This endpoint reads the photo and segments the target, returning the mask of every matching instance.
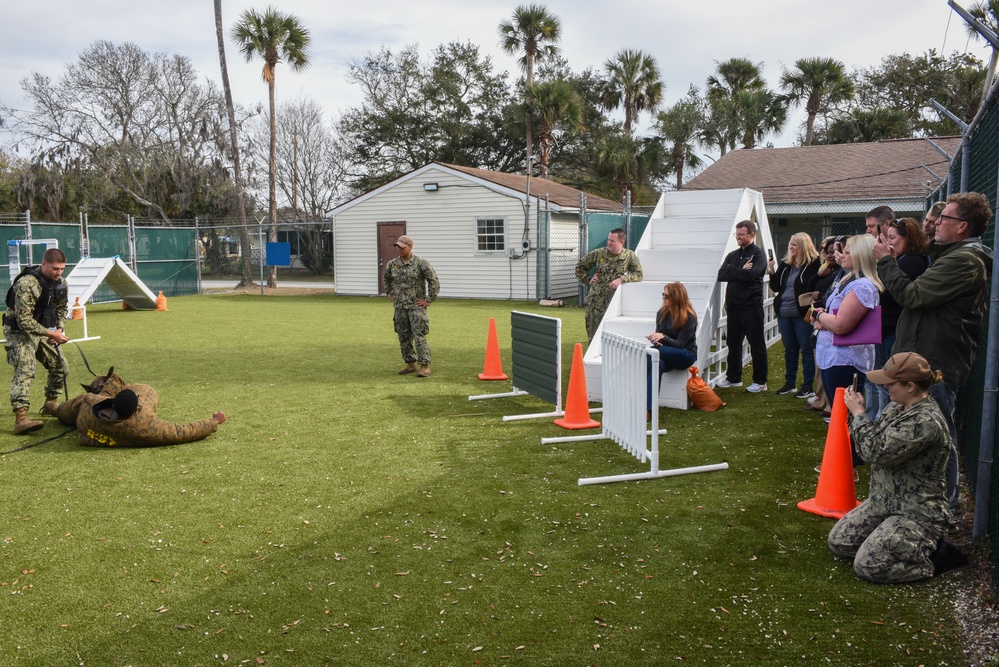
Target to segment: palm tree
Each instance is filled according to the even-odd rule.
[[[784,98],[767,89],[760,90],[743,90],[735,97],[741,123],[743,148],[752,149],[770,133],[777,133],[782,130],[787,118],[787,106]]]
[[[664,86],[659,69],[653,57],[639,50],[624,49],[617,54],[614,59],[606,61],[605,66],[608,77],[603,88],[603,104],[608,111],[622,106],[625,112],[624,129],[625,135],[630,137],[638,115],[642,111],[650,111],[656,108],[661,100]]]
[[[251,281],[250,266],[251,252],[249,234],[246,222],[246,214],[241,166],[239,153],[234,106],[228,74],[224,43],[224,36],[222,16],[222,0],[214,0],[214,6],[216,33],[218,45],[220,66],[226,105],[227,116],[229,124],[229,140],[234,172],[234,182],[242,259],[242,275],[240,286],[249,285]]]
[[[269,6],[263,13],[251,9],[243,12],[239,21],[232,30],[232,36],[239,46],[241,52],[248,62],[259,56],[264,62],[262,77],[268,85],[270,120],[269,184],[269,241],[277,241],[277,228],[276,177],[277,130],[275,96],[275,76],[277,63],[284,61],[296,72],[308,67],[309,61],[306,51],[310,41],[309,33],[295,16],[282,13]],[[271,267],[267,286],[276,287],[276,267]]]
[[[765,82],[762,78],[761,66],[745,58],[734,58],[717,63],[717,75],[710,75],[707,80],[707,96],[710,102],[713,98],[724,98],[733,99],[735,95],[744,90],[761,90],[765,88]]]
[[[734,149],[738,140],[745,135],[743,118],[744,112],[740,105],[738,98],[743,91],[763,91],[766,87],[762,74],[761,66],[745,58],[733,58],[717,63],[716,75],[708,76],[706,94],[709,107],[709,121],[705,131],[705,139],[709,145],[718,145],[723,157],[729,149]]]
[[[527,110],[528,114],[538,131],[538,144],[540,160],[539,178],[548,178],[550,157],[557,140],[557,135],[565,131],[579,130],[583,124],[584,102],[570,83],[563,81],[537,82],[531,87],[529,96],[532,101],[531,105]]]
[[[781,86],[785,93],[788,101],[793,104],[803,104],[807,115],[804,146],[811,146],[814,136],[814,125],[816,116],[822,109],[834,104],[850,101],[854,93],[854,85],[847,75],[843,62],[831,58],[803,58],[796,61],[794,70],[785,70],[782,75]]]
[[[656,123],[660,139],[665,143],[672,169],[676,175],[676,190],[682,189],[685,166],[695,169],[702,165],[702,161],[694,152],[695,146],[702,134],[705,123],[705,113],[704,104],[696,87],[691,84],[686,97],[668,109],[658,114]]]
[[[526,75],[525,91],[527,95],[525,103],[528,108],[531,104],[530,91],[534,81],[534,61],[554,57],[560,52],[556,44],[562,35],[559,18],[540,5],[521,5],[515,10],[512,20],[500,22],[499,29],[501,40],[500,45],[507,52],[513,55],[523,52],[519,62]],[[533,148],[532,128],[530,114],[525,111],[526,139],[526,168],[530,171]]]

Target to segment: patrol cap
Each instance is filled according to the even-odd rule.
[[[894,354],[881,370],[873,370],[866,373],[867,378],[875,384],[882,385],[897,381],[904,382],[931,382],[936,378],[936,374],[931,368],[926,359],[920,355],[912,352]]]
[[[399,237],[394,245],[400,248],[406,246],[413,247],[413,241],[411,237],[407,235],[403,235]]]
[[[136,393],[129,389],[124,389],[115,396],[112,402],[112,408],[119,419],[128,419],[136,412],[138,404],[138,399]]]

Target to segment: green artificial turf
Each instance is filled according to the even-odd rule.
[[[533,396],[469,402],[468,396],[509,390],[509,382],[480,382],[489,316],[496,318],[505,370],[509,371],[510,309],[562,317],[566,385],[574,341],[584,339],[582,311],[506,302],[439,301],[431,308],[433,377],[397,376],[402,365],[387,299],[217,295],[169,299],[169,312],[123,312],[109,305],[90,309],[89,331],[102,339],[80,344],[97,373],[112,365],[127,381],[151,384],[161,394],[160,416],[177,422],[205,418],[221,408],[229,421],[204,442],[174,447],[118,450],[80,448],[74,435],[0,458],[0,665],[644,665],[676,662],[709,665],[954,665],[963,663],[947,577],[911,586],[875,586],[857,580],[850,563],[833,559],[824,542],[832,521],[800,511],[795,504],[814,495],[826,425],[793,397],[718,390],[729,406],[715,413],[663,410],[662,469],[728,461],[728,471],[580,488],[576,479],[649,470],[610,441],[541,445],[541,438],[568,434],[548,419],[503,423],[502,416],[552,410]],[[0,433],[0,452],[63,431],[54,422],[27,438],[10,435],[11,418]],[[90,379],[74,346],[67,346],[73,392]],[[781,385],[783,369],[779,345],[771,351],[771,388]],[[33,413],[41,404],[42,381],[36,380]]]

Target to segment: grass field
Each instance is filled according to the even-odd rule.
[[[719,390],[729,407],[715,413],[663,411],[662,468],[729,461],[728,471],[650,481],[580,487],[577,478],[648,470],[610,441],[542,447],[539,439],[567,433],[547,420],[502,423],[501,416],[550,410],[536,397],[469,402],[467,396],[504,390],[510,383],[480,383],[489,316],[496,317],[504,364],[509,364],[509,310],[526,310],[563,318],[565,368],[569,369],[573,342],[585,338],[581,309],[543,310],[529,303],[440,301],[431,308],[433,377],[397,376],[401,363],[387,299],[214,295],[170,299],[168,312],[123,312],[109,305],[90,309],[89,330],[102,339],[80,345],[98,374],[111,365],[128,381],[152,384],[161,395],[160,417],[187,422],[223,409],[230,420],[206,441],[175,447],[123,450],[80,448],[74,435],[0,458],[0,577],[0,665],[638,665],[680,662],[707,665],[958,665],[964,662],[951,604],[953,578],[894,588],[863,583],[824,545],[831,521],[797,510],[796,501],[813,497],[826,426],[793,397]],[[0,435],[0,452],[63,431],[53,422],[27,440],[10,435],[11,418]],[[75,347],[68,345],[73,394],[90,378]],[[780,386],[783,362],[771,351],[771,387]],[[41,405],[42,382],[36,379],[34,411]]]

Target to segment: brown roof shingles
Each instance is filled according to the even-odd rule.
[[[579,205],[579,197],[581,193],[586,195],[586,205],[589,210],[620,211],[624,207],[620,203],[587,193],[583,193],[579,190],[550,180],[535,177],[531,179],[530,190],[530,196],[542,199],[546,197],[553,203],[565,208],[576,209]],[[475,168],[443,163],[437,163],[442,166],[522,193],[526,193],[527,179],[526,175],[490,171]]]
[[[686,185],[685,190],[723,189],[745,187],[761,192],[765,200],[772,203],[814,201],[871,200],[925,197],[929,191],[926,184],[936,187],[937,181],[933,174],[946,178],[948,160],[925,139],[882,140],[878,142],[731,151],[710,166]],[[950,155],[954,156],[961,142],[961,137],[935,137],[931,140]]]

